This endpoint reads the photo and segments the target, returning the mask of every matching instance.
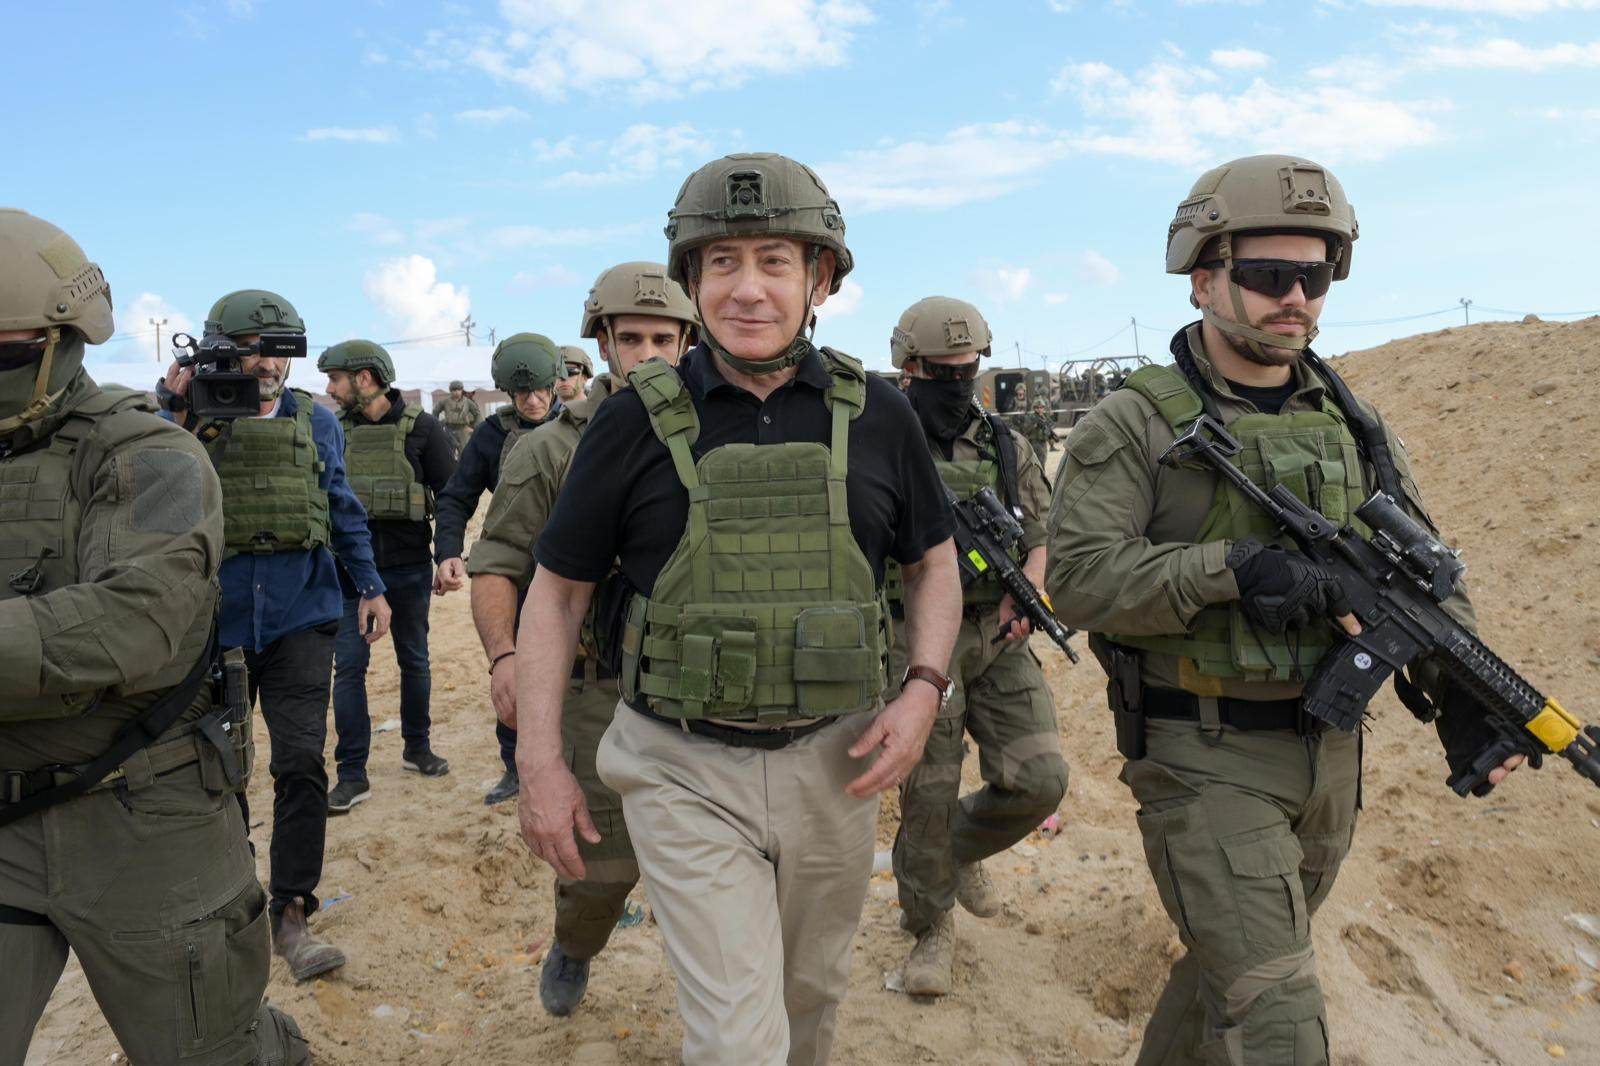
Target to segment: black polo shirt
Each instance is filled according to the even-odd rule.
[[[681,539],[687,520],[688,496],[675,471],[668,449],[654,435],[644,404],[633,388],[626,388],[601,403],[581,439],[554,510],[534,550],[537,564],[571,580],[599,582],[617,560],[633,586],[648,595],[658,574]],[[918,562],[929,548],[952,536],[954,521],[916,415],[898,389],[874,375],[867,375],[865,409],[850,423],[847,484],[848,509],[853,533],[880,584],[886,557],[906,564]],[[815,348],[800,363],[795,377],[763,400],[724,379],[712,355],[702,346],[688,353],[677,368],[700,419],[699,436],[690,449],[696,459],[715,448],[731,444],[830,443],[831,420],[823,395],[832,380]]]
[[[456,467],[453,446],[443,425],[428,412],[419,409],[416,420],[403,443],[404,453],[417,479],[437,494],[446,486]],[[414,522],[402,519],[368,519],[376,567],[382,569],[430,563],[431,523],[426,520]],[[398,424],[406,406],[399,389],[390,389],[387,394],[390,406],[387,412],[373,425]],[[357,424],[368,422],[364,415],[356,415]]]

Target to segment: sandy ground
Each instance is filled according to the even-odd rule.
[[[588,999],[573,1019],[550,1019],[536,1005],[537,971],[552,924],[551,874],[521,846],[512,807],[484,808],[480,795],[499,773],[482,662],[464,592],[436,602],[434,618],[434,745],[453,762],[449,777],[425,781],[401,772],[399,732],[378,732],[370,768],[374,799],[331,823],[319,931],[347,950],[351,963],[331,978],[296,987],[275,959],[269,995],[301,1021],[320,1064],[676,1063],[679,1034],[672,978],[651,922],[620,929],[594,968]],[[1600,793],[1559,764],[1519,774],[1486,801],[1460,801],[1442,785],[1446,771],[1434,737],[1385,695],[1367,749],[1365,809],[1353,852],[1315,928],[1338,1065],[1600,1063],[1600,941],[1567,916],[1600,913]],[[919,1003],[883,988],[912,942],[898,927],[894,885],[886,873],[874,879],[855,949],[851,994],[843,1009],[835,1062],[1017,1064],[1132,1063],[1140,1029],[1177,945],[1145,868],[1104,705],[1101,675],[1090,659],[1073,669],[1048,645],[1040,649],[1055,692],[1072,779],[1059,836],[1036,835],[990,863],[1009,901],[1002,916],[984,923],[960,913],[956,992],[937,1003]],[[1600,443],[1600,319],[1571,324],[1492,324],[1412,337],[1338,361],[1357,391],[1376,400],[1406,440],[1434,514],[1471,564],[1472,588],[1486,638],[1530,678],[1589,721],[1600,720],[1600,483],[1593,462]],[[117,1049],[74,963],[42,1020],[28,1064],[110,1063]],[[397,673],[381,644],[371,685],[375,724],[396,716]],[[271,810],[265,772],[252,785],[252,810]],[[269,826],[254,828],[264,875]],[[893,803],[886,804],[879,838],[893,836]]]

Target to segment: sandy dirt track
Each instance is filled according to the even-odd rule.
[[[511,805],[485,809],[480,795],[499,773],[482,659],[463,592],[434,602],[434,746],[453,763],[449,777],[427,781],[401,772],[399,732],[377,733],[370,768],[374,799],[330,823],[323,911],[314,926],[348,952],[351,963],[329,979],[297,987],[275,959],[269,995],[297,1016],[322,1064],[676,1063],[679,1037],[672,978],[652,923],[621,929],[594,966],[588,998],[573,1019],[550,1019],[537,1007],[537,970],[552,925],[551,873],[521,846]],[[1460,801],[1443,786],[1445,767],[1436,740],[1386,693],[1366,749],[1365,807],[1353,852],[1317,922],[1316,943],[1339,1066],[1600,1063],[1600,942],[1566,917],[1600,913],[1600,793],[1560,764],[1519,774],[1487,800]],[[1072,774],[1059,837],[1035,836],[990,863],[1008,901],[1002,916],[984,923],[960,912],[957,989],[928,1005],[883,989],[908,948],[888,874],[872,881],[834,1061],[840,1064],[978,1063],[1011,1066],[1132,1062],[1141,1028],[1177,943],[1149,881],[1113,744],[1099,670],[1088,657],[1075,669],[1041,639]],[[1467,558],[1484,637],[1533,681],[1592,723],[1600,712],[1600,318],[1569,324],[1489,324],[1413,337],[1336,361],[1355,389],[1378,404],[1406,441],[1434,516]],[[109,1063],[117,1049],[74,963],[41,1023],[28,1064]],[[370,688],[375,724],[397,716],[397,678],[388,642],[378,645]],[[265,759],[252,788],[252,811],[271,810]],[[879,827],[884,847],[895,829],[891,801]],[[267,825],[253,830],[265,879]]]

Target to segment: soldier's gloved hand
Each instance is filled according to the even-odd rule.
[[[1237,541],[1227,555],[1226,563],[1234,572],[1240,592],[1241,608],[1251,621],[1272,633],[1304,628],[1323,618],[1337,619],[1352,636],[1360,632],[1342,586],[1326,569],[1297,552],[1288,551],[1277,545],[1264,545],[1254,536]]]
[[[1470,766],[1480,752],[1498,739],[1498,735],[1487,723],[1469,694],[1456,685],[1448,682],[1436,700],[1438,713],[1434,721],[1449,769],[1454,774]],[[1472,794],[1480,797],[1485,796],[1510,773],[1525,762],[1524,755],[1516,754],[1508,758],[1488,775],[1488,781],[1475,787]],[[1542,759],[1536,755],[1533,761],[1534,768],[1539,769]]]

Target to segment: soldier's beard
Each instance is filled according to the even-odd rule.
[[[258,374],[258,391],[260,400],[264,402],[271,402],[277,400],[284,390],[285,384],[281,377],[271,376],[263,376]]]
[[[1233,351],[1242,358],[1257,365],[1272,367],[1291,366],[1299,360],[1301,352],[1295,349],[1279,348],[1264,344],[1254,345],[1248,340],[1224,331],[1219,331]],[[1307,315],[1297,312],[1275,312],[1250,324],[1263,331],[1268,324],[1291,323],[1301,325],[1307,333],[1315,326],[1315,321]]]

